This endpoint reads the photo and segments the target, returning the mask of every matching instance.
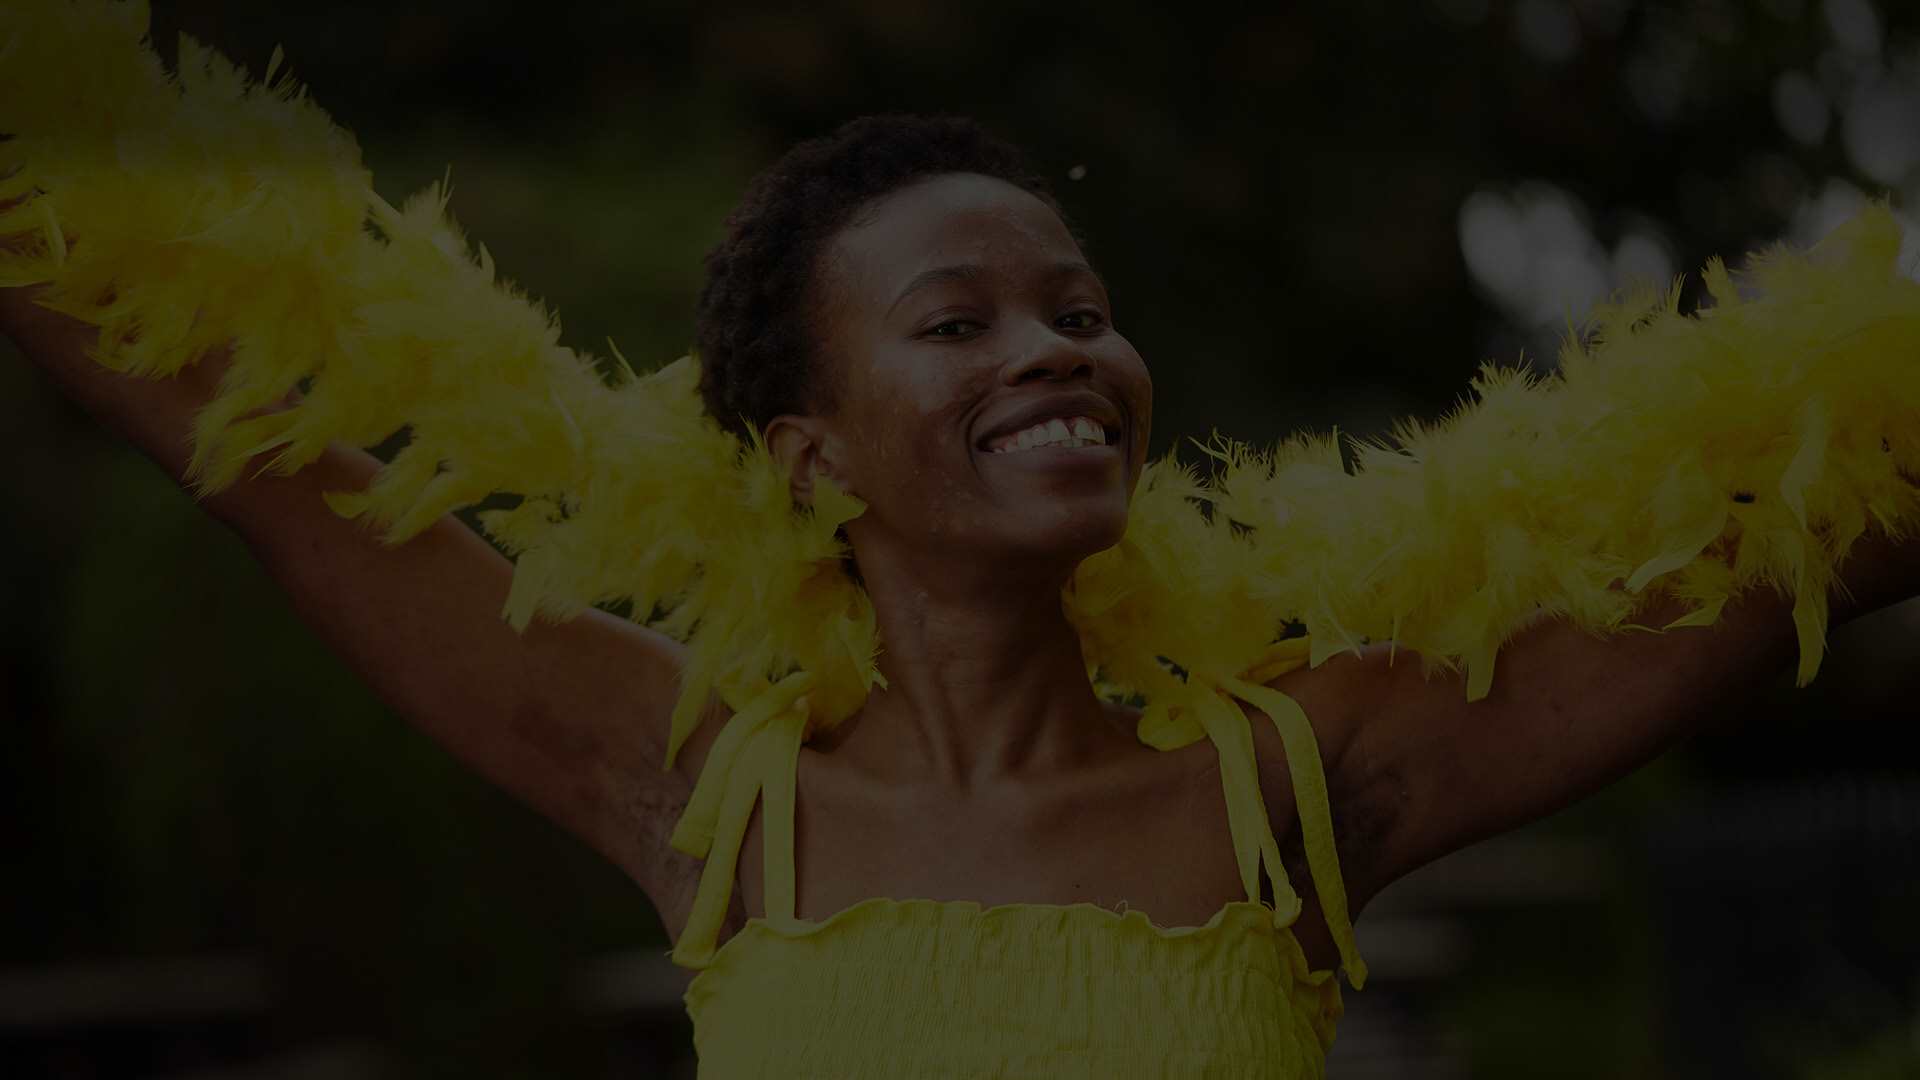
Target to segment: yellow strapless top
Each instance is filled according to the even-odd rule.
[[[1237,708],[1207,709],[1206,732],[1220,754],[1230,829],[1247,899],[1228,902],[1202,927],[1161,928],[1140,911],[1113,911],[1089,903],[981,905],[971,901],[870,898],[817,923],[794,916],[793,787],[805,712],[775,701],[736,715],[717,739],[674,843],[707,859],[691,917],[673,952],[675,962],[699,971],[685,995],[703,1080],[846,1078],[1276,1078],[1320,1077],[1344,1006],[1331,970],[1312,971],[1291,928],[1303,907],[1282,869],[1254,767],[1252,731]],[[1288,698],[1264,687],[1244,694],[1276,717],[1286,743],[1311,870],[1350,979],[1361,985],[1365,969],[1353,951],[1318,757],[1304,717]],[[739,845],[755,801],[763,798],[766,917],[754,917],[722,947],[714,948],[730,897]],[[1273,905],[1260,898],[1261,865],[1273,881]]]

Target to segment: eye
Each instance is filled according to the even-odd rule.
[[[924,336],[939,337],[960,337],[982,328],[982,324],[974,320],[962,318],[954,318],[943,321],[924,331]]]
[[[1100,330],[1105,324],[1105,314],[1098,309],[1084,308],[1063,315],[1057,322],[1064,329],[1082,331]]]

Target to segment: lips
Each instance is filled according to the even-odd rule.
[[[1032,399],[991,418],[976,441],[976,449],[989,452],[996,441],[1052,420],[1069,422],[1078,416],[1095,420],[1104,428],[1107,445],[1118,445],[1122,432],[1122,419],[1119,409],[1106,397],[1088,390],[1052,393]]]

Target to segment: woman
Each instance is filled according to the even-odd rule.
[[[477,770],[581,836],[635,879],[659,908],[684,962],[708,969],[691,993],[705,1066],[720,1075],[1027,1075],[1316,1075],[1340,1010],[1335,966],[1362,980],[1346,925],[1383,886],[1433,858],[1566,805],[1658,753],[1727,696],[1791,656],[1793,623],[1783,599],[1746,596],[1728,605],[1710,631],[1597,639],[1564,622],[1540,622],[1504,646],[1500,678],[1472,704],[1454,679],[1429,680],[1383,642],[1261,680],[1305,712],[1316,747],[1287,739],[1280,714],[1165,753],[1140,745],[1138,712],[1095,695],[1078,630],[1057,599],[1086,559],[1121,542],[1144,463],[1153,400],[1145,363],[1116,328],[1109,296],[1052,201],[1010,150],[967,123],[876,118],[797,148],[758,179],[712,257],[698,330],[702,396],[711,415],[736,433],[761,432],[801,503],[841,490],[865,504],[843,529],[883,643],[878,684],[856,713],[787,751],[792,795],[770,788],[745,822],[718,817],[687,831],[688,807],[728,729],[720,700],[678,748],[670,722],[686,653],[667,635],[594,611],[516,633],[498,619],[513,567],[457,521],[445,517],[399,547],[383,547],[316,496],[366,487],[378,463],[338,443],[294,476],[246,479],[203,503],[245,539],[304,615],[389,703]],[[193,415],[214,389],[205,363],[193,381],[146,383],[103,371],[86,356],[93,334],[13,288],[0,295],[0,325],[74,397],[185,483]],[[1835,622],[1920,592],[1914,544],[1871,538],[1844,562]],[[1659,626],[1689,609],[1673,600],[1638,617]],[[1338,867],[1312,837],[1331,816]],[[770,725],[745,735],[775,754]]]

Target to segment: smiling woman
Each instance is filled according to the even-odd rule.
[[[908,558],[946,560],[981,543],[1061,550],[1060,541],[1009,515],[1040,513],[1054,529],[1081,520],[1083,553],[1111,547],[1124,529],[1126,502],[1144,464],[1151,413],[1150,383],[1138,354],[1113,325],[1105,285],[1087,262],[1053,198],[1012,149],[968,121],[877,117],[851,122],[832,136],[801,143],[761,175],[729,221],[729,236],[710,254],[697,337],[706,407],[739,431],[762,430],[804,499],[818,470],[867,503],[868,512],[848,526],[861,574],[920,572],[880,567]],[[995,491],[981,488],[978,454],[1037,445],[1026,429],[1059,421],[1058,439],[1088,438],[1065,430],[1075,418],[1103,425],[1079,454],[1046,453],[1018,462],[1034,483],[1079,485]],[[1014,536],[982,537],[979,527],[996,523]]]
[[[1057,577],[1090,554],[1117,544],[1125,530],[1127,502],[1145,463],[1152,396],[1144,362],[1110,319],[1106,292],[1054,210],[1038,198],[993,178],[962,172],[939,174],[875,200],[866,216],[836,236],[822,264],[832,268],[823,284],[821,345],[833,398],[815,417],[777,416],[765,427],[773,450],[787,460],[802,491],[812,471],[822,470],[869,504],[869,512],[848,525],[863,575],[923,576],[927,559],[957,565],[961,552],[1002,551],[1008,558],[991,575],[998,586],[1022,590],[1038,583],[1024,574]],[[1070,449],[1069,420],[1079,420],[1093,445]],[[995,442],[1011,437],[1021,456],[994,456]]]
[[[766,171],[711,260],[701,339],[707,402],[739,400],[741,331],[712,325],[737,281],[779,280],[738,255],[807,190],[830,190],[832,176],[866,178],[844,221],[812,215],[819,251],[802,241],[799,279],[781,287],[807,304],[772,317],[806,331],[760,361],[801,379],[751,417],[803,503],[823,478],[866,505],[845,527],[858,577],[875,603],[885,680],[831,739],[802,753],[773,726],[749,729],[750,746],[705,763],[701,782],[733,792],[739,756],[760,752],[764,801],[753,816],[699,827],[681,846],[710,863],[678,939],[675,958],[704,969],[687,996],[703,1067],[717,1075],[1294,1075],[1319,1069],[1340,1005],[1329,971],[1313,973],[1288,927],[1300,912],[1281,876],[1278,911],[1262,901],[1257,859],[1275,846],[1246,731],[1220,727],[1228,814],[1174,812],[1211,804],[1187,755],[1155,755],[1128,732],[1129,713],[1098,699],[1060,591],[1086,558],[1121,543],[1146,454],[1152,390],[1143,361],[1114,324],[1106,291],[1045,191],[1006,166],[1016,155],[965,121],[872,117],[798,148]],[[719,926],[735,856],[743,854],[742,925]],[[1233,898],[1231,852],[1240,858],[1245,899]],[[1324,822],[1325,802],[1310,795],[1306,813]],[[927,821],[968,822],[931,836]]]
[[[163,77],[129,8],[47,1],[0,14],[0,35],[30,60],[0,71],[1,193],[0,327],[72,398],[151,457],[239,535],[305,620],[395,712],[599,852],[647,892],[694,980],[685,997],[704,1076],[1319,1076],[1344,1008],[1338,976],[1366,982],[1350,921],[1384,887],[1443,854],[1538,818],[1629,772],[1800,650],[1802,682],[1818,666],[1827,627],[1920,590],[1910,531],[1920,520],[1916,297],[1888,214],[1865,213],[1809,258],[1780,254],[1740,284],[1710,266],[1711,318],[1688,318],[1659,296],[1606,312],[1551,379],[1483,371],[1476,406],[1382,446],[1295,439],[1268,456],[1216,439],[1216,477],[1149,460],[1153,385],[1078,237],[1016,152],[969,121],[868,117],[793,149],[756,179],[709,260],[693,360],[643,375],[578,356],[448,223],[440,188],[395,209],[375,194],[351,140],[270,70],[263,88],[188,47],[177,86]],[[450,515],[486,501],[479,522],[512,563]],[[1633,619],[1677,632],[1619,636]]]

